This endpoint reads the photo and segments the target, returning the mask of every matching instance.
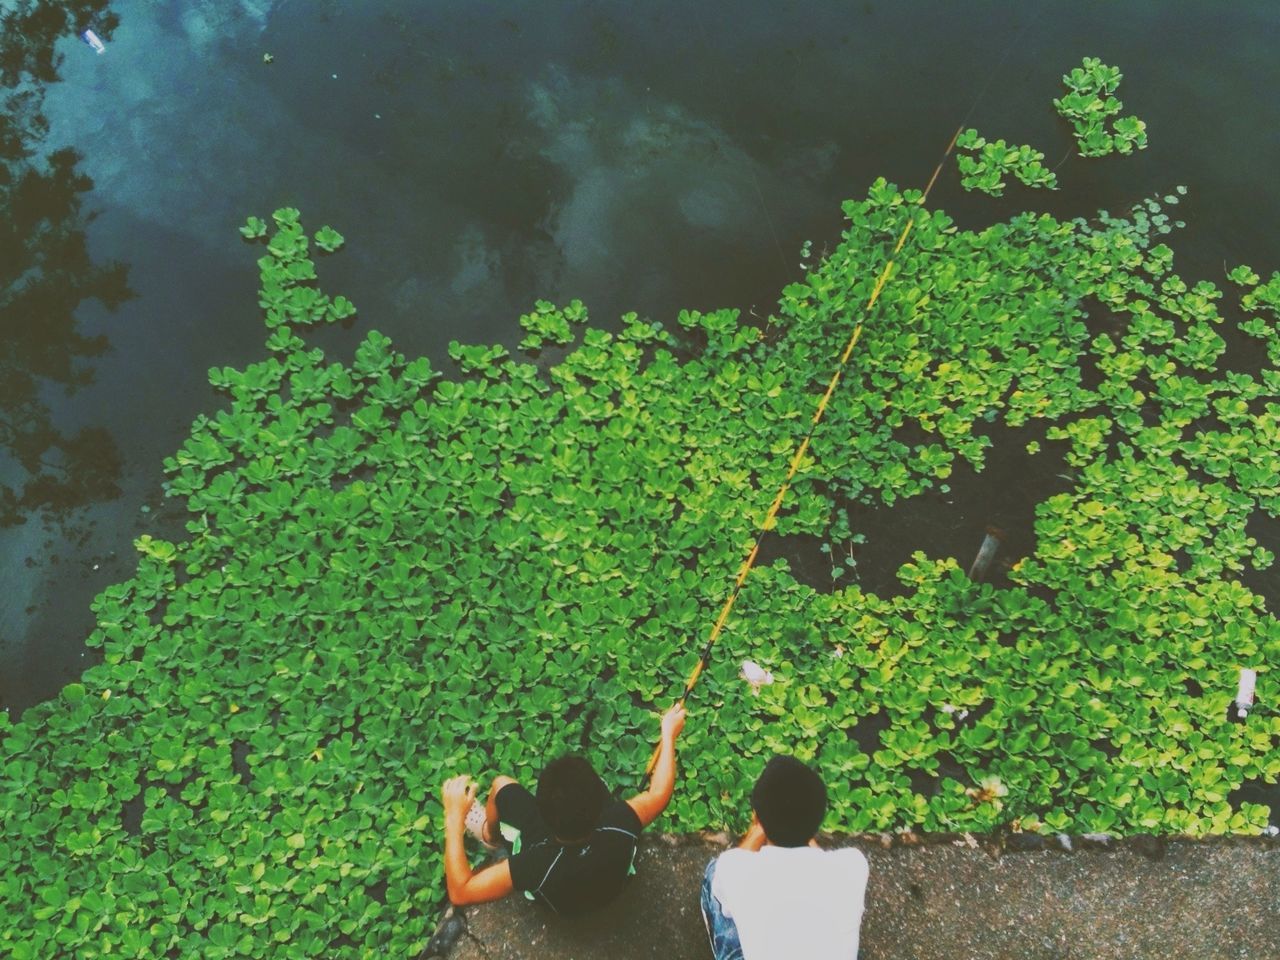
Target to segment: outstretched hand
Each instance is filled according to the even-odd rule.
[[[673,742],[683,729],[686,717],[686,712],[682,703],[677,703],[668,710],[661,718],[661,732],[662,738]]]
[[[446,780],[442,789],[442,797],[446,821],[465,820],[467,814],[476,798],[477,792],[477,785],[468,775],[462,774]]]

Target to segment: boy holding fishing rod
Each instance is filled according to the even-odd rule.
[[[536,795],[506,775],[495,778],[483,806],[477,800],[477,785],[465,774],[446,780],[442,791],[445,819],[445,874],[449,899],[456,906],[494,901],[516,890],[560,915],[580,914],[603,905],[615,897],[631,873],[640,831],[658,817],[669,803],[675,784],[675,742],[685,723],[684,704],[678,704],[663,714],[658,754],[648,789],[628,800],[616,800],[585,757],[563,756],[548,764],[538,779]],[[511,856],[476,872],[472,870],[464,846],[466,831],[492,850],[505,844]]]

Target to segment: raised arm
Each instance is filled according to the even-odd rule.
[[[647,790],[626,802],[637,815],[642,827],[646,826],[659,816],[669,803],[675,785],[675,741],[684,726],[685,712],[683,705],[678,703],[664,714],[661,721],[661,737],[658,758]]]
[[[453,904],[459,906],[496,900],[512,892],[513,888],[509,864],[507,859],[476,872],[471,869],[464,846],[465,819],[476,795],[476,786],[465,774],[447,780],[442,790],[445,818],[445,875],[448,897]]]

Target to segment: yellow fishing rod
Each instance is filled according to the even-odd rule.
[[[709,659],[749,573],[754,565],[765,534],[774,527],[777,514],[845,368],[861,336],[865,322],[888,281],[897,257],[904,245],[914,223],[914,218],[910,216],[879,276],[826,389],[818,404],[807,432],[793,455],[786,475],[761,525],[754,544],[738,570],[733,587],[716,620],[699,659],[689,676],[677,704],[683,705],[694,688]],[[963,128],[963,123],[954,133],[921,196],[919,204],[924,205]],[[651,757],[645,772],[646,777],[652,773],[661,749],[660,744]]]

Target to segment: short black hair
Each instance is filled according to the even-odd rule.
[[[558,839],[577,840],[586,837],[595,827],[603,810],[610,799],[609,791],[588,760],[581,756],[567,755],[554,760],[545,767],[539,778],[536,796],[538,810],[544,821]]]
[[[806,845],[817,833],[824,818],[827,802],[826,787],[818,773],[796,758],[788,755],[775,755],[766,765],[753,789],[751,799],[753,809],[769,841],[778,847],[798,847]]]

